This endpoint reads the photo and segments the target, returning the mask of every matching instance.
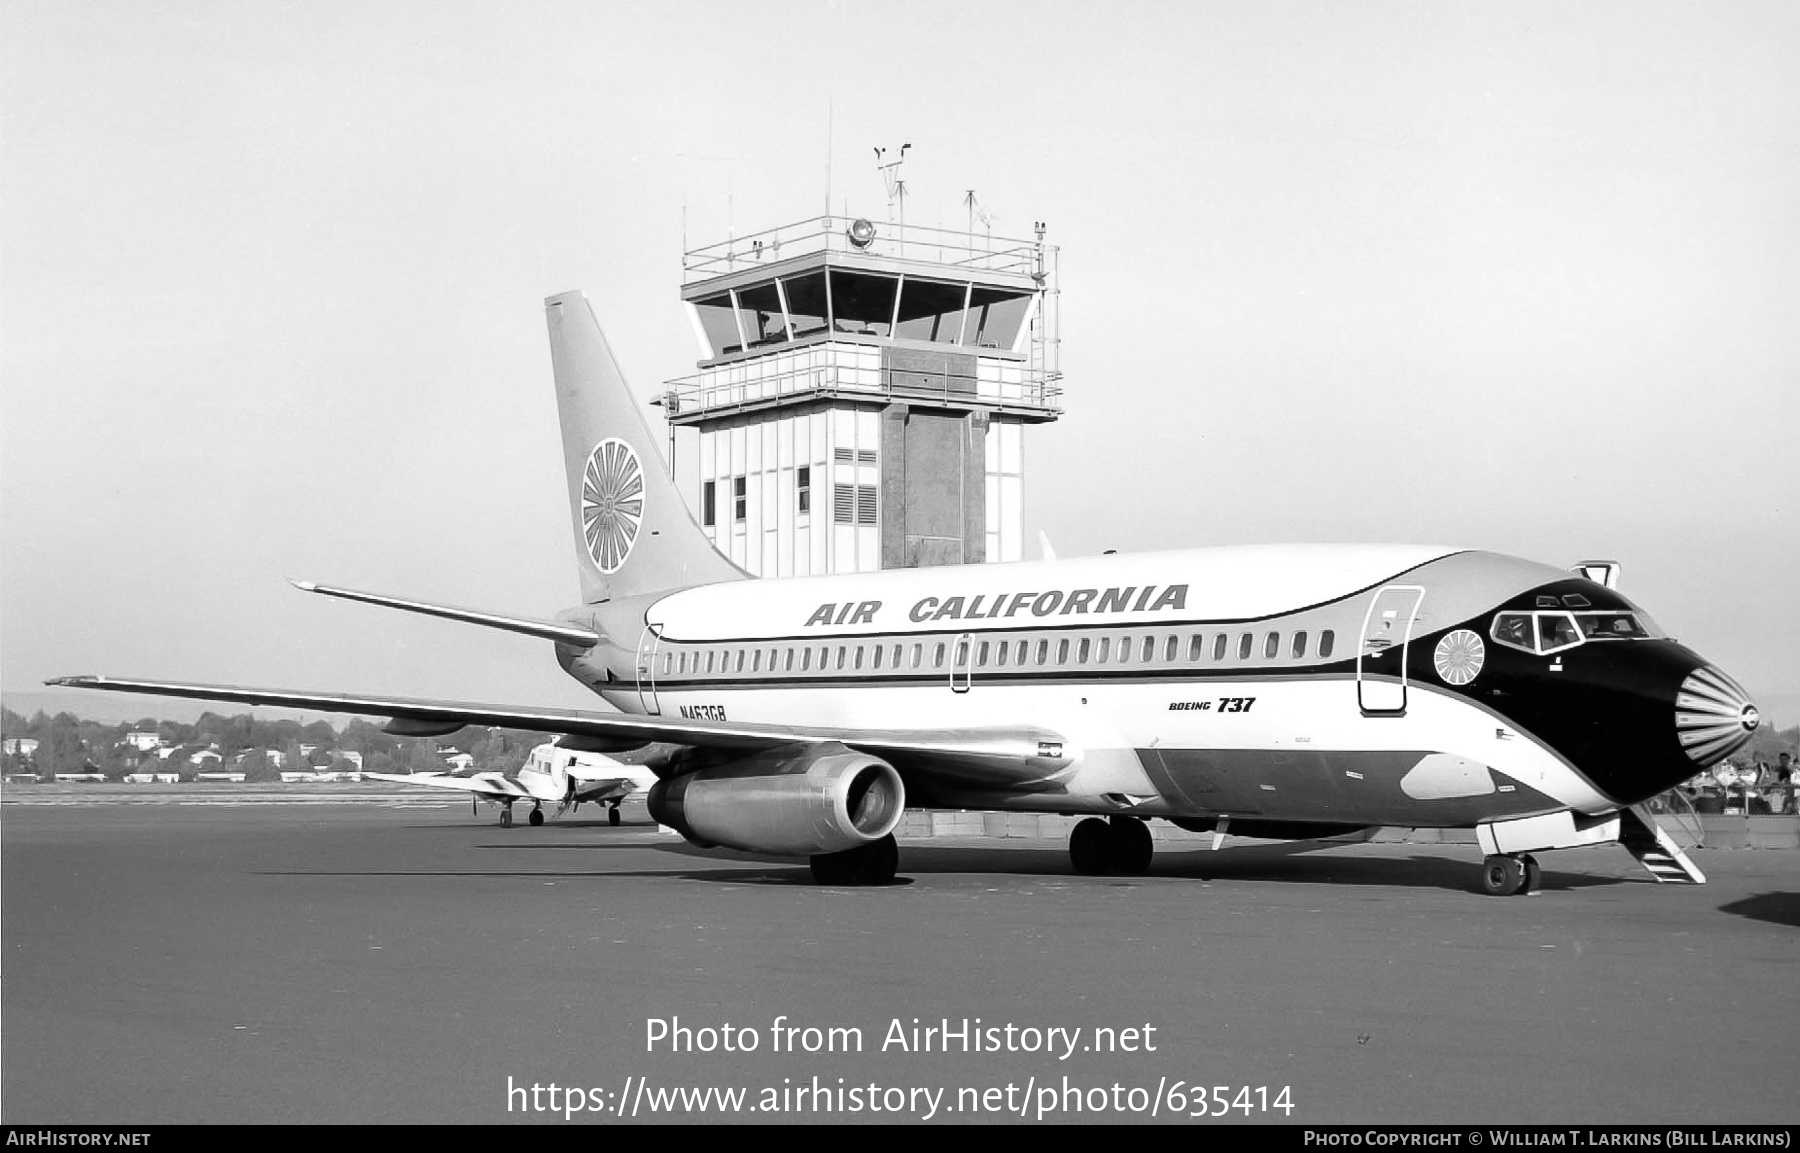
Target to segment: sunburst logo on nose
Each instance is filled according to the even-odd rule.
[[[1436,646],[1433,656],[1435,670],[1445,682],[1454,686],[1463,686],[1472,682],[1479,674],[1483,666],[1485,655],[1485,645],[1479,635],[1469,629],[1457,629],[1445,635]]]
[[[1741,723],[1745,730],[1754,733],[1759,726],[1760,722],[1759,710],[1752,703],[1744,707],[1741,716]]]
[[[582,515],[585,543],[590,557],[603,573],[612,574],[622,566],[632,550],[639,532],[644,512],[644,474],[637,455],[630,445],[617,438],[606,438],[594,448],[584,469],[582,491]]]

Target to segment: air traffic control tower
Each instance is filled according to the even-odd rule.
[[[719,549],[754,575],[782,577],[1021,558],[1022,429],[1058,418],[1056,248],[1044,245],[1041,224],[1033,241],[826,216],[686,252],[682,293],[703,351],[696,375],[669,382],[661,402],[674,430],[688,429],[675,456],[676,483]]]

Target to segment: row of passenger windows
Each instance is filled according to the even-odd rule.
[[[753,673],[883,670],[898,672],[921,669],[992,669],[1079,665],[1118,665],[1212,661],[1265,659],[1306,659],[1309,651],[1309,633],[1303,630],[1287,633],[1277,631],[1206,634],[1192,633],[1185,640],[1178,634],[1011,640],[965,639],[932,642],[783,646],[767,648],[730,648],[663,653],[661,676]],[[1317,635],[1316,658],[1330,659],[1336,642],[1332,629]]]

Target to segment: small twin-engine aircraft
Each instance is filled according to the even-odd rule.
[[[1218,835],[1312,839],[1381,826],[1473,829],[1485,853],[1483,888],[1498,895],[1526,891],[1539,881],[1535,851],[1619,841],[1661,880],[1705,880],[1641,805],[1745,744],[1758,724],[1757,709],[1733,679],[1667,635],[1616,587],[1617,565],[1600,562],[1571,571],[1489,552],[1407,545],[1301,545],[1221,548],[772,580],[751,580],[712,546],[684,505],[584,296],[550,297],[547,310],[583,604],[551,620],[503,615],[314,585],[309,590],[549,639],[563,668],[620,713],[79,677],[52,684],[388,716],[392,732],[424,736],[489,724],[563,734],[563,744],[622,755],[655,771],[650,814],[698,845],[808,858],[820,883],[883,883],[899,866],[894,832],[906,806],[1085,815],[1070,834],[1071,862],[1079,873],[1142,873],[1152,863],[1151,817]]]
[[[609,824],[621,824],[620,805],[633,794],[647,792],[658,780],[647,768],[626,764],[602,754],[582,751],[550,742],[536,746],[514,776],[495,771],[462,775],[440,772],[410,774],[364,773],[362,777],[408,785],[469,792],[473,809],[483,800],[501,805],[500,825],[511,827],[513,803],[527,799],[532,805],[527,821],[534,827],[544,824],[543,805],[555,804],[557,816],[584,803],[607,804]]]

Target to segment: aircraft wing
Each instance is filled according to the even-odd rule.
[[[648,786],[643,782],[624,777],[596,779],[581,779],[577,795],[580,800],[587,803],[611,800],[615,797],[626,797],[635,792],[645,791]]]
[[[1072,762],[1060,734],[1033,726],[956,729],[865,729],[700,721],[619,713],[426,700],[395,697],[310,693],[229,686],[147,681],[90,675],[57,678],[45,683],[59,686],[383,717],[400,726],[447,732],[446,726],[495,726],[578,736],[678,744],[750,752],[794,744],[836,742],[889,760],[898,769],[946,782],[976,784],[990,789],[1011,787],[1041,789]]]
[[[399,774],[364,772],[362,777],[408,785],[432,787],[475,794],[492,799],[509,798],[533,798],[534,794],[518,783],[499,773],[486,773],[463,777],[440,773]]]

